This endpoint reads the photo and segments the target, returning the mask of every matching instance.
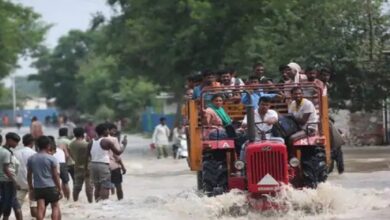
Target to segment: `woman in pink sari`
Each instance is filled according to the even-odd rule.
[[[204,130],[204,137],[208,137],[211,139],[222,139],[227,137],[227,135],[225,129],[226,126],[231,125],[231,119],[224,109],[223,106],[223,96],[219,94],[216,94],[212,96],[211,101],[207,108],[204,112],[203,124],[208,128]]]

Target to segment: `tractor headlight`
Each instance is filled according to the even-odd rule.
[[[291,158],[289,162],[290,166],[294,167],[298,167],[300,163],[300,162],[296,157],[292,157],[294,158]]]
[[[237,170],[241,170],[244,169],[245,165],[244,161],[238,160],[236,161],[235,161],[234,165]]]

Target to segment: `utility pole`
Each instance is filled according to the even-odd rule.
[[[368,21],[369,37],[368,35],[369,41],[369,60],[371,61],[373,60],[374,46],[374,36],[373,23],[372,8],[372,4],[371,0],[366,0],[367,10]]]
[[[13,106],[13,117],[12,121],[14,122],[16,117],[16,92],[15,77],[15,73],[12,77],[12,90]]]
[[[384,100],[384,129],[385,135],[384,133],[385,144],[388,144],[389,143],[389,139],[388,122],[388,112],[387,99],[387,95]]]

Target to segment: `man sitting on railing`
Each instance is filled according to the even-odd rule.
[[[245,84],[238,78],[236,78],[236,81],[232,82],[232,73],[228,70],[223,70],[219,72],[219,80],[221,84],[221,86],[227,88],[225,87],[242,86]],[[224,94],[224,97],[228,99],[240,99],[240,94],[235,92],[231,89],[226,89],[223,94]]]
[[[290,150],[294,141],[315,133],[318,128],[317,121],[318,123],[318,118],[314,104],[309,100],[303,97],[303,89],[300,87],[295,87],[291,89],[292,99],[293,100],[289,106],[288,112],[293,115],[295,120],[299,126],[302,130],[298,131],[289,138],[289,148]]]

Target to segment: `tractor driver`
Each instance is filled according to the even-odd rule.
[[[279,141],[284,143],[284,142],[283,138],[277,137],[273,137],[271,133],[273,126],[278,120],[278,113],[274,110],[270,109],[271,105],[271,98],[266,96],[262,96],[264,97],[261,97],[258,103],[259,107],[258,108],[254,110],[254,120],[257,128],[261,136],[262,134],[266,140],[274,140]],[[241,129],[246,129],[247,127],[247,116],[246,114],[242,122]],[[235,152],[240,152],[240,155],[243,155],[243,150],[245,149],[236,149],[237,151]],[[241,143],[238,148],[242,148]]]
[[[317,122],[318,122],[318,118],[314,104],[309,100],[303,97],[303,91],[301,87],[295,87],[291,89],[292,100],[293,100],[289,106],[288,111],[289,114],[292,114],[295,120],[299,126],[301,130],[293,134],[289,139],[288,143],[289,149],[291,149],[294,141],[305,137],[313,134],[317,131],[318,127]],[[292,156],[292,152],[289,152],[290,156]]]

